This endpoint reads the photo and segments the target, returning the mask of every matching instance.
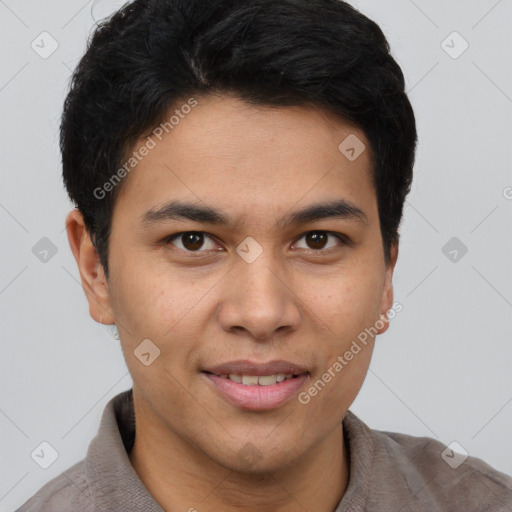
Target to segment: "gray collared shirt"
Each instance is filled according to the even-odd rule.
[[[512,478],[494,469],[477,457],[468,457],[455,469],[460,460],[454,452],[445,452],[446,446],[431,438],[375,430],[371,429],[349,410],[343,421],[343,431],[350,459],[350,476],[346,492],[334,512],[512,512]],[[105,407],[97,435],[90,443],[86,457],[46,484],[16,512],[104,512],[109,511],[132,512],[163,512],[162,508],[149,493],[130,463],[129,454],[135,440],[135,421],[131,388],[112,398]]]

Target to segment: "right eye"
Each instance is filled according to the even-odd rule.
[[[184,232],[176,233],[165,238],[164,242],[167,244],[173,245],[186,252],[206,252],[209,250],[215,250],[215,247],[211,247],[210,249],[200,250],[204,245],[205,237],[213,240],[211,236],[201,231],[190,231]],[[177,239],[178,244],[173,243]]]

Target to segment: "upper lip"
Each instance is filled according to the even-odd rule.
[[[247,360],[237,360],[225,363],[203,369],[203,371],[211,373],[218,376],[222,375],[231,374],[259,376],[273,375],[278,373],[299,375],[309,372],[306,367],[284,360],[276,360],[265,362],[258,362]]]

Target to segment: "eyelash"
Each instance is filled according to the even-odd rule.
[[[343,234],[331,231],[321,230],[311,230],[304,233],[295,240],[294,244],[310,233],[321,233],[333,236],[341,242],[340,246],[348,245],[349,241],[348,238]],[[214,240],[216,237],[204,231],[184,231],[167,236],[162,242],[166,245],[172,245],[172,241],[173,241],[183,235],[192,233],[197,234],[202,234]],[[211,251],[198,249],[197,251],[192,251],[175,247],[180,251],[186,252],[191,255],[198,255],[201,253],[207,253]],[[309,254],[314,253],[328,253],[337,247],[332,247],[327,249],[309,249]]]

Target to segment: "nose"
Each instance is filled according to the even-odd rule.
[[[293,287],[289,277],[283,270],[279,270],[273,262],[271,256],[265,256],[272,251],[264,251],[252,264],[241,260],[236,263],[236,267],[228,275],[229,277],[225,284],[223,299],[218,311],[218,320],[225,331],[233,333],[240,332],[251,335],[254,340],[267,341],[275,337],[278,332],[282,334],[286,331],[292,331],[297,329],[301,320],[301,309],[299,297]]]

